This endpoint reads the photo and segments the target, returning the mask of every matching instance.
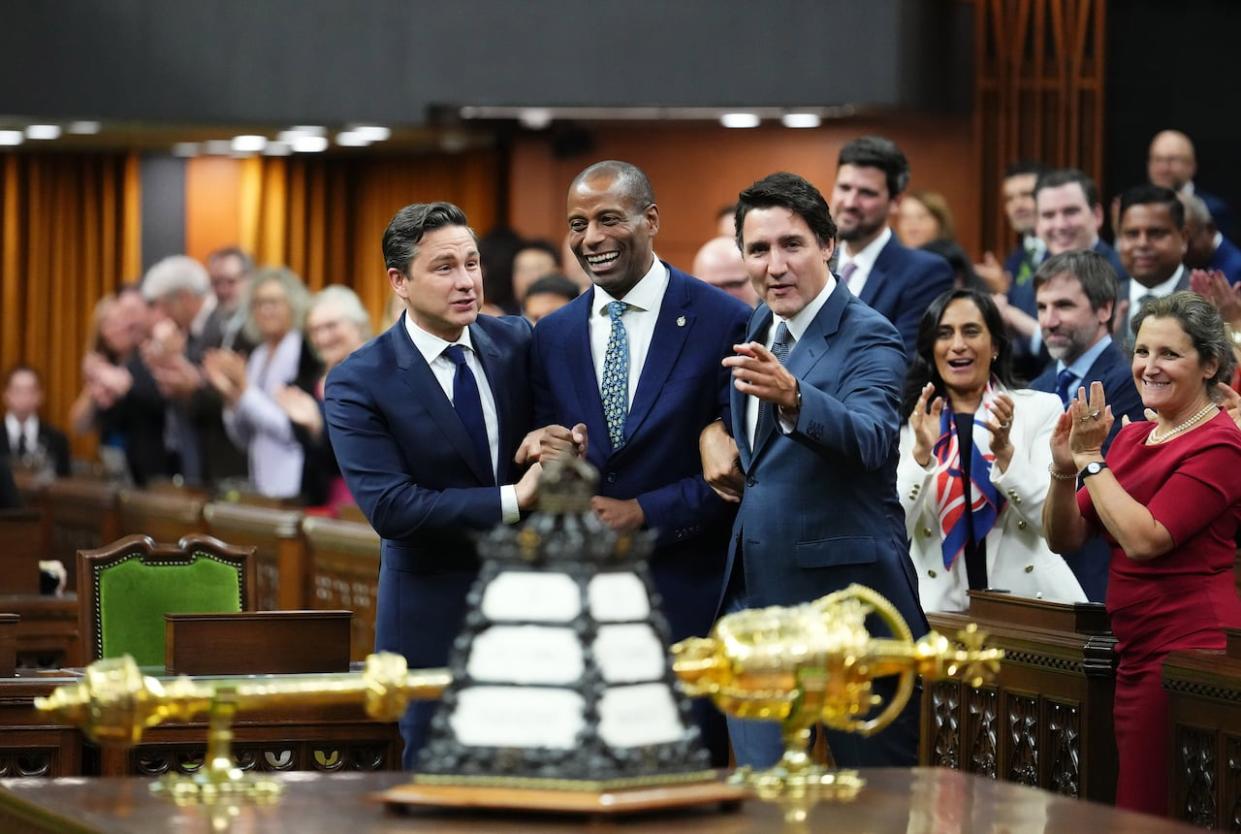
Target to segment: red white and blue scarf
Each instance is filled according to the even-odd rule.
[[[949,408],[944,408],[941,417],[941,433],[932,450],[935,461],[934,482],[936,509],[939,520],[944,569],[950,569],[964,550],[969,537],[969,525],[966,515],[964,479],[960,463],[960,448],[956,423]],[[979,422],[990,415],[992,402],[997,392],[988,384],[973,425],[970,467],[971,497],[970,515],[976,542],[984,540],[1005,505],[1005,501],[989,478],[994,457],[990,450],[991,432]]]

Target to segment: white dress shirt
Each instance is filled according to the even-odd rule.
[[[466,365],[474,375],[478,390],[487,432],[493,478],[497,473],[499,449],[499,418],[494,396],[486,374],[473,348],[469,328],[463,328],[459,337],[455,342],[449,342],[419,327],[407,313],[405,317],[406,329],[413,343],[425,360],[448,400],[452,404],[456,366],[443,352],[454,343],[463,346]],[[521,517],[514,485],[501,485],[500,490],[502,521],[509,524],[517,522]]]
[[[790,345],[790,353],[794,350],[809,326],[826,302],[838,283],[829,271],[824,287],[802,310],[787,320],[773,313],[773,319],[764,340],[764,346],[770,351],[780,323],[784,322],[794,342]],[[751,395],[746,397],[746,429],[750,449],[753,450],[761,400]],[[779,429],[787,435],[794,429],[794,422],[786,419],[782,412],[777,411]]]
[[[6,413],[5,422],[8,437],[10,454],[15,457],[18,450],[20,437],[24,434],[27,454],[33,454],[38,447],[38,435],[39,423],[37,415],[32,415],[22,422],[13,413]]]
[[[1135,316],[1140,307],[1141,300],[1149,294],[1157,298],[1162,298],[1173,293],[1181,280],[1184,272],[1184,265],[1179,265],[1176,271],[1168,279],[1153,287],[1148,288],[1132,278],[1129,282],[1130,320]]]
[[[864,248],[855,254],[851,252],[848,242],[841,242],[841,252],[837,272],[843,274],[847,265],[852,262],[855,266],[853,273],[849,276],[847,285],[851,293],[859,298],[879,255],[882,250],[892,238],[892,232],[890,227],[885,226],[882,232]]]
[[[629,358],[628,403],[632,403],[650,346],[669,279],[669,272],[658,258],[654,256],[652,266],[622,300],[630,306],[620,318],[628,336]],[[601,398],[605,359],[612,327],[606,306],[616,299],[600,287],[595,285],[589,327],[591,351]]]

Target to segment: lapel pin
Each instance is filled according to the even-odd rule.
[[[676,323],[678,327],[684,327],[686,323],[686,317],[682,315],[677,318]]]

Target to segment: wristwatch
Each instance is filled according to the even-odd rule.
[[[1080,473],[1080,477],[1083,479],[1097,474],[1108,468],[1106,462],[1100,461],[1094,461],[1087,464]]]

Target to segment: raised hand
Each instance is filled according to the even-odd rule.
[[[317,400],[307,392],[294,386],[285,386],[276,392],[274,399],[293,423],[303,426],[316,438],[321,435],[323,428],[322,415]]]
[[[934,384],[929,382],[923,388],[909,419],[910,426],[914,441],[913,455],[916,462],[924,468],[929,465],[933,448],[941,433],[941,418],[945,404],[943,397],[936,397],[927,404],[934,391]]]
[[[1098,381],[1091,382],[1089,398],[1084,388],[1079,388],[1077,396],[1070,404],[1069,412],[1072,416],[1069,444],[1076,469],[1080,470],[1086,463],[1102,457],[1102,448],[1114,421],[1110,406],[1106,404],[1102,383]]]
[[[1002,265],[991,251],[985,253],[983,262],[972,265],[975,273],[983,282],[989,291],[995,293],[1006,294],[1012,282],[1012,277],[1004,270]]]
[[[1219,405],[1232,419],[1241,430],[1241,395],[1229,386],[1223,383],[1217,383],[1216,390],[1218,397],[1217,401]]]
[[[733,346],[736,355],[724,358],[723,365],[732,369],[735,388],[740,392],[777,405],[788,415],[797,410],[798,381],[771,351],[757,342],[750,342]]]
[[[1015,409],[1014,400],[1007,394],[998,394],[992,404],[990,418],[982,421],[982,425],[992,433],[991,449],[1001,473],[1006,472],[1014,452],[1010,439],[1010,435]]]

